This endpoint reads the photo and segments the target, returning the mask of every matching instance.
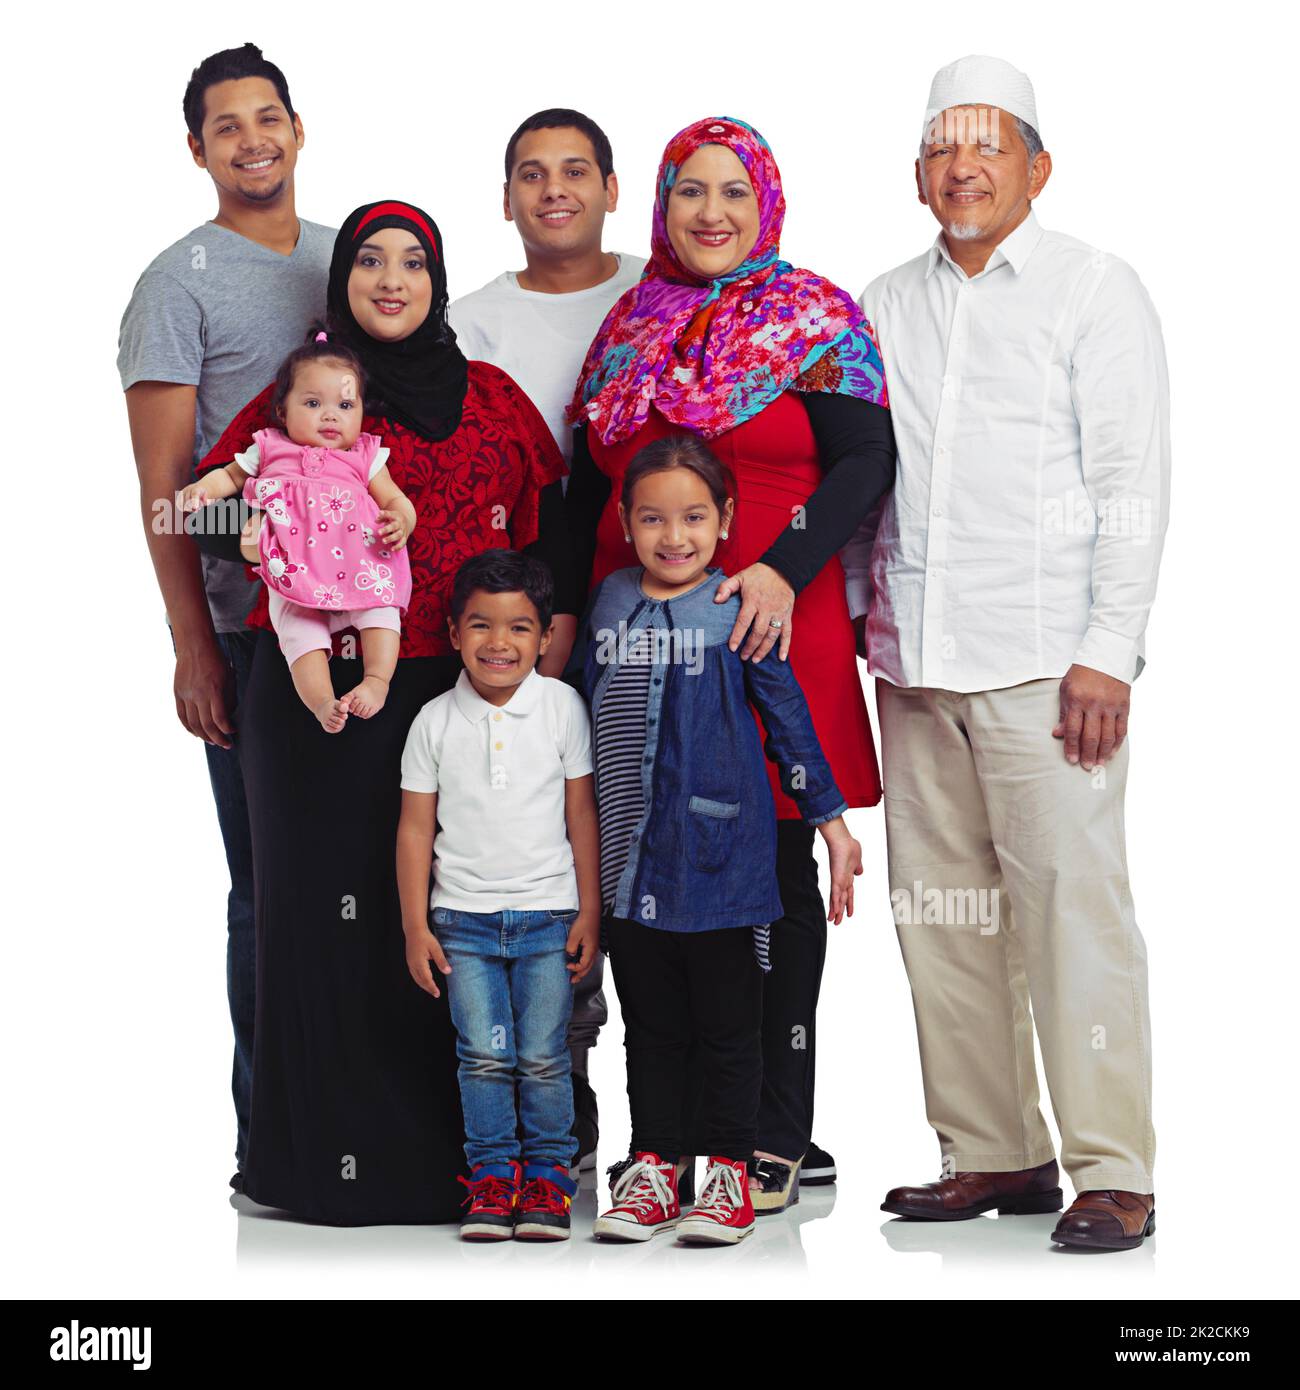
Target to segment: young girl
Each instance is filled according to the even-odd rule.
[[[412,504],[393,481],[386,466],[388,452],[376,436],[362,433],[364,372],[353,352],[320,333],[288,356],[278,371],[272,409],[285,428],[258,430],[252,446],[223,468],[215,469],[184,490],[181,504],[186,511],[241,492],[256,511],[241,539],[242,549],[270,590],[269,612],[298,694],[329,734],[339,732],[350,714],[368,719],[383,707],[399,652],[400,614],[409,604],[412,580],[405,547],[417,519]],[[329,670],[332,634],[348,626],[359,630],[365,677],[341,698],[335,696]]]
[[[697,435],[675,435],[646,446],[625,473],[617,514],[640,565],[610,574],[591,598],[570,670],[581,668],[593,718],[602,887],[610,961],[624,1017],[633,1156],[614,1186],[612,1207],[595,1222],[597,1237],[642,1241],[669,1229],[685,1240],[730,1245],[749,1235],[755,1222],[747,1170],[754,1150],[761,1077],[762,970],[766,968],[768,924],[783,915],[775,873],[776,821],[762,753],[778,764],[784,789],[827,841],[832,885],[830,921],[853,913],[853,876],[861,871],[861,851],[841,818],[846,805],[819,746],[803,695],[786,661],[745,661],[727,645],[740,607],[740,596],[714,602],[724,574],[709,564],[735,508],[722,466]],[[710,1164],[692,1213],[683,1218],[677,1188],[688,1065],[698,1070],[696,1107]],[[767,736],[764,751],[750,704],[761,713]]]

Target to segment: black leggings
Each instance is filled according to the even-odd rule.
[[[772,968],[762,979],[762,1078],[755,1147],[764,1152],[796,1160],[805,1154],[811,1141],[814,1107],[816,1014],[827,944],[827,922],[813,849],[816,830],[795,819],[777,822],[777,878],[785,914],[771,924],[770,956]],[[696,1094],[698,1087],[694,1069],[688,1067],[687,1153],[705,1153],[703,1112]]]
[[[771,971],[764,977],[762,1034],[763,1078],[756,1146],[763,1151],[796,1160],[807,1151],[812,1135],[814,1104],[816,1013],[827,946],[826,907],[821,895],[813,847],[816,831],[799,820],[778,821],[777,877],[785,915],[771,924]]]
[[[694,1152],[747,1162],[754,1150],[762,1068],[761,1042],[762,976],[753,952],[753,933],[749,926],[694,933],[672,932],[614,918],[608,924],[609,957],[624,1022],[633,1149],[673,1161],[685,1154],[683,1125],[689,1087],[696,1114]]]

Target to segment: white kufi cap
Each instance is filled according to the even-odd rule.
[[[1001,108],[1039,130],[1033,86],[1028,76],[1001,58],[970,54],[938,70],[933,79],[926,110],[925,129],[929,130],[935,116],[953,107],[988,106]]]

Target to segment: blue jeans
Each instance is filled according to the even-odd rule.
[[[529,1164],[569,1167],[575,1158],[571,1062],[566,1040],[574,996],[564,947],[576,911],[518,910],[478,913],[435,907],[432,927],[453,969],[446,982],[451,1017],[457,1030],[458,1073],[467,1140],[465,1150],[469,1166],[508,1163],[522,1158]],[[519,1097],[516,1119],[515,1084]]]
[[[227,900],[227,993],[234,1034],[232,1089],[237,1121],[236,1166],[242,1168],[247,1146],[251,1096],[255,1003],[256,949],[251,836],[238,748],[238,727],[229,750],[205,744],[209,775],[230,878],[230,888]],[[235,681],[235,709],[231,712],[236,725],[251,669],[257,634],[250,630],[217,634],[218,644],[233,669]]]

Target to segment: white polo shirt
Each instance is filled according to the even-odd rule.
[[[402,758],[402,789],[439,795],[431,906],[486,913],[527,909],[577,910],[579,904],[574,862],[565,819],[565,781],[592,773],[590,722],[584,701],[568,684],[532,671],[503,706],[492,705],[477,693],[464,670],[454,688],[425,705],[410,727]]]

